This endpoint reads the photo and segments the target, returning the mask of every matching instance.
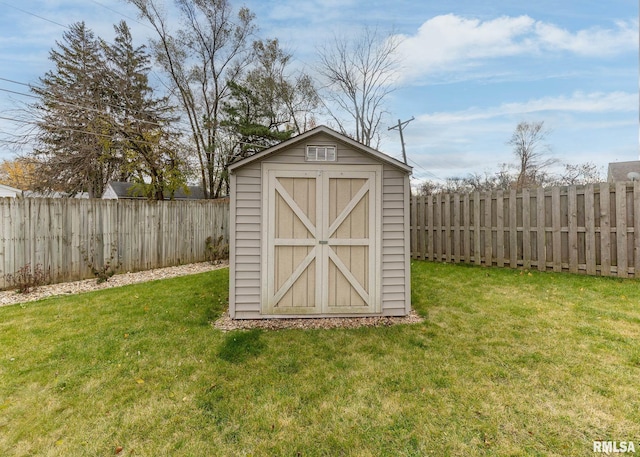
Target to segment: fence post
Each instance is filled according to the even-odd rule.
[[[537,255],[538,271],[546,271],[546,225],[545,202],[545,192],[544,188],[540,187],[537,190],[536,202],[537,208]]]
[[[586,272],[589,275],[595,275],[597,271],[596,266],[596,239],[595,218],[594,213],[595,209],[594,188],[594,184],[588,184],[585,189],[585,250]]]
[[[418,258],[424,260],[426,257],[425,249],[426,239],[425,214],[425,196],[420,196],[417,201],[417,217],[419,225],[418,240],[418,245],[417,249],[418,253]]]
[[[510,253],[509,266],[512,268],[517,268],[518,264],[518,237],[517,214],[517,197],[516,190],[512,189],[509,193],[509,237]]]
[[[439,262],[443,261],[442,256],[443,252],[442,247],[442,231],[443,233],[442,224],[442,211],[441,194],[437,194],[435,198],[434,207],[434,223],[435,227],[434,234],[435,256],[435,260]]]
[[[411,220],[411,229],[410,250],[412,259],[418,259],[417,246],[417,234],[418,230],[417,209],[417,196],[413,194],[410,198],[410,204],[411,212],[410,216]]]
[[[427,258],[433,261],[434,260],[434,219],[433,202],[434,196],[431,195],[427,197],[427,254]]]
[[[493,266],[493,230],[492,219],[493,197],[491,192],[488,192],[485,196],[484,226],[485,242],[485,265],[489,266]]]
[[[551,202],[552,216],[552,241],[553,269],[556,273],[562,271],[562,244],[561,221],[560,187],[554,187],[552,190]]]
[[[531,225],[530,202],[530,194],[528,189],[522,189],[522,199],[523,235],[522,237],[523,241],[523,267],[527,269],[531,268],[531,243],[530,239],[531,235]]]
[[[443,223],[443,228],[445,232],[443,239],[445,244],[444,249],[444,254],[446,262],[451,262],[453,257],[452,245],[452,235],[451,212],[451,194],[445,194],[443,201],[444,208]]]
[[[615,213],[616,215],[616,233],[617,255],[617,276],[623,278],[628,276],[627,240],[627,212],[626,195],[627,183],[616,183],[615,189],[616,195],[615,199],[616,203]]]
[[[634,274],[635,278],[640,278],[640,182],[634,180],[633,187],[633,203],[634,229],[633,256]]]
[[[610,276],[612,272],[611,269],[611,244],[610,237],[611,233],[610,218],[610,188],[609,183],[600,183],[600,219],[601,241],[601,275],[606,276]]]
[[[461,260],[461,239],[460,235],[461,227],[460,222],[461,218],[460,209],[460,196],[458,193],[454,193],[453,198],[453,209],[454,213],[453,220],[454,229],[453,246],[453,254],[452,261],[455,263],[459,263]]]
[[[477,265],[481,265],[481,244],[480,221],[480,192],[474,192],[473,194],[474,222],[474,263]]]
[[[505,233],[504,228],[504,200],[503,191],[499,190],[496,194],[496,250],[497,266],[502,267],[504,266],[504,246]]]
[[[577,223],[577,192],[575,186],[570,186],[568,192],[568,229],[569,233],[568,237],[569,243],[569,271],[572,273],[578,273],[578,268]]]
[[[462,223],[464,227],[463,237],[464,249],[464,261],[470,264],[471,260],[471,233],[470,229],[471,225],[470,212],[470,198],[468,193],[463,196],[463,219]]]

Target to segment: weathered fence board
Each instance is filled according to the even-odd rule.
[[[142,200],[129,200],[0,198],[0,288],[6,287],[5,275],[14,273],[27,264],[38,265],[48,274],[53,283],[94,277],[87,263],[92,261],[99,267],[111,259],[120,263],[119,271],[135,271],[205,261],[205,241],[207,237],[228,239],[229,209],[228,199],[213,200],[150,202]]]
[[[479,265],[489,265],[532,268],[542,271],[564,271],[625,278],[640,277],[640,183],[605,183],[531,190],[461,194],[441,194],[425,197],[412,197],[411,202],[411,250],[413,259],[473,263]]]

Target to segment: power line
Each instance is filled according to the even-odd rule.
[[[90,106],[67,102],[62,100],[56,95],[47,92],[48,95],[56,102],[62,105],[101,114],[105,111]],[[186,135],[192,135],[193,131],[186,126],[186,122],[179,120],[171,123],[171,127],[176,131]],[[1,77],[0,81],[4,81],[28,87],[32,89],[37,89],[46,92],[42,87]],[[0,92],[4,92],[27,97],[39,99],[41,96],[10,90],[11,89],[0,88]],[[159,127],[163,127],[166,125],[155,122],[134,117],[129,117],[129,119],[142,123]],[[124,108],[119,105],[106,103],[105,106],[119,110]],[[145,114],[145,112],[140,110],[130,109],[129,112],[135,114]],[[94,101],[89,98],[78,98],[78,101],[91,103]],[[11,120],[9,118],[4,119]]]
[[[23,13],[54,24],[64,28],[69,28],[69,26],[60,23],[42,16],[20,8],[2,1],[0,1],[0,4],[7,6]],[[93,3],[112,12],[146,27],[152,29],[149,25],[144,23],[121,12],[99,2],[95,0],[89,0]]]
[[[33,16],[40,19],[65,28],[69,28],[67,27],[69,26],[61,24],[57,22],[36,14],[22,9],[10,4],[8,4],[4,2],[0,2],[0,4],[4,5],[19,11],[26,14]]]
[[[28,94],[11,90],[2,88],[0,88],[0,91],[10,93],[15,95],[28,96],[26,97],[39,98],[31,94]]]
[[[60,26],[67,29],[70,27],[31,12],[0,1],[0,4],[8,6],[23,13]],[[94,3],[104,8],[147,27],[147,25],[127,16],[122,13],[95,0],[90,0]],[[25,86],[31,88],[42,89],[30,84],[0,77],[0,80]],[[100,112],[100,111],[89,107],[77,105],[58,100],[58,102],[67,106],[85,109]],[[33,98],[38,98],[36,96],[6,89],[0,88],[0,91]],[[163,125],[142,119],[133,119],[135,120],[160,127]],[[143,112],[139,110],[131,110],[132,113],[142,114]],[[184,129],[176,129],[184,133],[188,134],[191,132]],[[106,105],[120,110],[122,108],[116,105]],[[113,44],[103,40],[108,44],[112,46]]]
[[[406,163],[407,165],[410,160],[416,167],[420,169],[429,176],[439,180],[443,180],[432,173],[428,171],[413,160],[407,157],[404,140],[403,133],[403,128],[409,123],[415,119],[412,115],[412,118],[405,121],[404,122],[399,119],[397,124],[393,126],[388,128],[388,132],[393,129],[398,129],[399,131],[402,148],[402,153],[405,165]]]
[[[412,162],[415,166],[415,167],[420,169],[421,170],[426,174],[431,177],[442,181],[443,179],[431,172],[427,170],[419,164],[412,159],[408,157],[408,161]]]
[[[98,5],[125,18],[135,22],[148,28],[152,30],[154,30],[149,25],[139,21],[138,20],[126,15],[123,13],[101,3],[95,0],[89,0],[93,3]]]
[[[12,83],[25,86],[27,87],[31,87],[31,85],[27,83],[24,83],[17,81],[5,78],[0,77],[0,80],[3,81]]]
[[[68,30],[69,27],[36,14],[32,13],[29,11],[10,5],[3,1],[0,1],[0,4],[8,6],[17,10],[25,14],[30,15],[45,21],[53,23],[62,27]],[[148,25],[131,18],[122,13],[95,0],[89,0],[106,9],[116,13],[126,18],[133,20],[138,23],[147,27],[150,27]],[[5,78],[0,78],[0,80],[17,84],[32,88],[37,87],[33,85]],[[176,128],[176,130],[188,135],[192,134],[191,130],[185,127],[180,128]],[[13,93],[17,95],[21,95],[33,97],[32,95],[24,94],[20,94],[16,92],[5,89],[0,89],[2,91]],[[152,70],[151,71],[156,77],[160,83],[164,84],[163,80]],[[78,105],[68,104],[70,106],[74,106],[79,108],[90,109],[87,107],[83,107]],[[141,122],[146,122],[153,125],[153,123],[139,119],[135,119]],[[140,114],[141,111],[132,110],[132,112]],[[106,44],[113,45],[107,41],[103,40]],[[121,108],[116,106],[110,105],[113,107]],[[64,101],[59,103],[65,103]]]
[[[104,111],[93,107],[66,102],[61,100],[57,97],[53,96],[54,101],[62,105],[69,107],[103,114]],[[177,121],[170,124],[173,131],[186,135],[191,135],[192,131],[184,126],[180,126],[181,121]],[[22,96],[39,99],[40,97],[35,95],[22,92],[14,91],[8,89],[0,88],[0,92],[6,92]],[[24,121],[20,119],[7,117],[5,116],[0,118],[4,120],[31,125],[39,127],[38,123],[33,121]],[[133,120],[142,123],[158,127],[164,127],[165,125],[155,122],[134,117],[130,117],[129,120]],[[33,85],[0,77],[0,80],[32,88],[36,87]],[[106,106],[116,109],[122,109],[120,105],[106,104]],[[129,112],[141,114],[144,111],[136,110],[132,110]],[[90,134],[89,132],[76,131],[76,132]],[[137,141],[142,144],[153,144]],[[83,99],[86,101],[91,102],[91,99]],[[79,100],[83,101],[81,97]]]
[[[88,106],[71,103],[63,101],[52,94],[47,92],[48,95],[53,97],[54,101],[62,105],[74,108],[95,112],[102,114],[105,111]],[[0,88],[0,92],[5,92],[17,95],[33,98],[40,99],[40,96],[11,90],[3,88]],[[155,122],[134,117],[130,119],[143,123],[159,127],[163,127],[165,125]],[[0,77],[0,80],[7,81],[17,84],[23,85],[33,89],[34,88],[41,90],[43,89],[28,84],[15,81]],[[110,104],[106,104],[106,106],[112,108],[120,110],[122,107],[118,105]],[[144,112],[140,110],[130,110],[131,113],[143,114]],[[185,133],[190,133],[185,129],[178,129]],[[90,102],[93,100],[84,98],[84,101]],[[79,100],[83,102],[83,99]]]
[[[79,133],[84,135],[95,136],[97,137],[111,139],[111,140],[116,139],[116,135],[110,135],[76,129],[70,127],[56,126],[51,126],[50,124],[49,128],[63,132]],[[39,126],[36,122],[32,121],[28,121],[19,119],[0,116],[0,120],[5,120],[9,121],[23,124],[28,125]],[[133,143],[146,145],[153,146],[158,146],[158,143],[153,143],[143,140],[134,140]]]
[[[25,14],[56,25],[66,29],[70,29],[70,27],[48,18],[0,1],[0,4],[14,9]],[[116,135],[107,135],[94,132],[89,132],[68,127],[61,127],[53,126],[53,129],[62,132],[70,132],[110,139],[112,140],[116,139]],[[8,121],[36,127],[40,127],[37,122],[24,120],[0,115],[0,119]],[[101,3],[94,0],[90,0],[94,3],[102,7],[148,28],[149,26]],[[58,103],[68,106],[100,113],[104,111],[89,107],[61,101],[54,96],[54,100]],[[26,140],[29,136],[36,137],[35,134],[26,132],[20,135],[0,130],[0,134],[6,138],[10,137],[19,138]],[[0,91],[17,95],[35,98],[39,98],[38,96],[8,89],[0,88]],[[0,77],[0,80],[3,81],[28,87],[32,89],[37,87],[30,84],[6,78]],[[151,121],[134,118],[134,120],[151,125],[162,127],[163,125]],[[153,143],[143,140],[138,140],[134,143],[157,147],[158,143]],[[180,129],[174,127],[177,132],[190,133],[185,128]],[[116,105],[106,105],[119,109],[123,108]],[[143,111],[135,110],[130,111],[139,114]],[[114,45],[101,38],[106,43],[112,46]],[[11,141],[7,139],[5,142]]]

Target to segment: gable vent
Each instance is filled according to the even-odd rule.
[[[311,162],[317,162],[336,161],[337,157],[336,146],[318,145],[308,145],[306,148],[305,160]]]

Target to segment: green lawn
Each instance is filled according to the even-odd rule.
[[[423,455],[446,456],[522,455],[593,456],[593,440],[633,441],[640,454],[640,281],[413,262],[413,306],[427,318],[424,323],[381,328],[219,332],[209,324],[227,308],[227,270],[0,308],[0,456],[114,456],[190,456],[278,455],[291,456],[396,456]]]

